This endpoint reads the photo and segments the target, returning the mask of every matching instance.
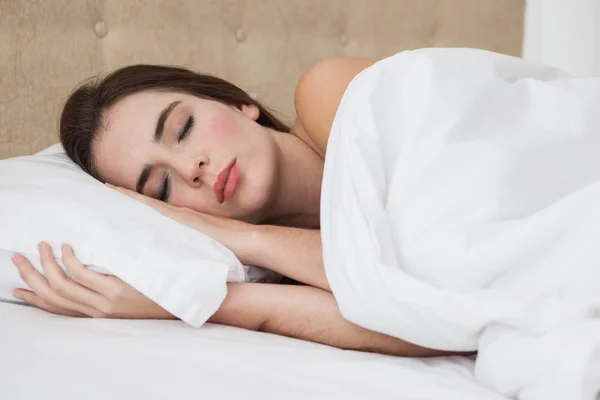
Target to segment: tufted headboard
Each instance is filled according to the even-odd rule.
[[[0,159],[32,153],[57,142],[57,123],[61,105],[75,85],[87,78],[132,63],[176,64],[217,75],[241,86],[289,122],[293,120],[293,93],[295,85],[304,70],[321,58],[343,55],[384,57],[405,49],[434,46],[442,47],[457,46],[477,47],[520,56],[522,43],[524,0],[162,0],[0,0]]]

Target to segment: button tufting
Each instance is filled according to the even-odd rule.
[[[245,31],[241,28],[239,28],[235,33],[235,35],[236,41],[240,42],[240,43],[245,41],[247,39],[247,35]]]
[[[349,41],[349,39],[347,35],[346,34],[342,34],[339,39],[340,44],[343,46],[344,46],[348,45]]]
[[[106,22],[107,21],[101,20],[97,22],[96,23],[94,27],[94,31],[97,37],[102,38],[106,36],[108,32],[108,26]]]

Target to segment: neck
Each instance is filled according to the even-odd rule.
[[[290,133],[283,133],[272,131],[278,154],[278,168],[277,189],[263,221],[269,224],[289,226],[318,228],[320,224],[320,200],[323,171],[323,159],[298,137]]]

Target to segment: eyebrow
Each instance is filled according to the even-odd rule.
[[[153,141],[156,143],[160,143],[163,137],[165,124],[170,114],[175,107],[181,103],[181,101],[175,101],[170,103],[166,108],[162,110],[157,121],[155,131],[153,137]],[[150,165],[146,165],[142,171],[138,179],[136,186],[136,191],[141,194],[150,176],[153,167]]]
[[[165,123],[169,115],[174,108],[182,102],[180,101],[174,101],[165,108],[160,114],[159,118],[158,118],[154,135],[154,142],[159,143],[162,139]]]

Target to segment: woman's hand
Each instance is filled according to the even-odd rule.
[[[90,270],[82,265],[75,256],[71,247],[67,245],[62,245],[62,262],[71,277],[67,276],[55,260],[51,247],[45,243],[39,243],[38,248],[44,275],[36,270],[26,257],[18,254],[14,255],[12,261],[17,267],[21,277],[31,290],[16,289],[14,296],[34,306],[55,314],[82,317],[140,319],[175,319],[172,315],[136,290],[116,277],[100,274]]]
[[[255,225],[238,220],[216,216],[198,212],[187,208],[180,208],[124,188],[121,188],[108,184],[106,185],[118,191],[154,208],[162,214],[176,221],[191,227],[211,237],[232,251],[242,264],[250,264],[255,247],[252,242],[256,241],[256,235],[257,229]]]

